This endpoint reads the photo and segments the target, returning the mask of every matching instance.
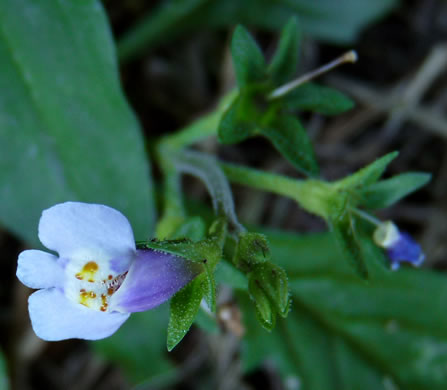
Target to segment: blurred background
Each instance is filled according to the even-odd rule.
[[[120,80],[126,96],[149,142],[159,136],[173,132],[214,108],[221,96],[235,85],[229,45],[232,32],[237,23],[245,25],[255,36],[267,58],[275,51],[279,31],[291,15],[297,15],[303,34],[300,62],[297,74],[312,70],[352,48],[358,52],[359,62],[336,69],[318,81],[342,90],[357,103],[353,110],[334,118],[308,114],[302,118],[313,140],[323,176],[329,179],[336,179],[354,171],[387,152],[399,150],[401,155],[390,167],[387,175],[410,171],[429,171],[434,177],[429,185],[380,215],[381,219],[392,219],[418,239],[427,254],[426,266],[443,272],[447,265],[447,153],[447,2],[443,0],[345,0],[341,1],[269,0],[184,1],[104,0],[103,4],[117,47]],[[26,300],[31,291],[17,281],[15,274],[18,253],[33,244],[10,223],[16,216],[10,214],[0,227],[1,278],[0,285],[0,347],[4,355],[0,368],[0,388],[27,389],[157,389],[300,389],[299,381],[293,377],[283,380],[268,359],[246,372],[240,360],[241,342],[235,332],[228,329],[207,333],[196,326],[169,356],[163,338],[167,322],[167,306],[143,315],[135,315],[117,335],[103,342],[95,343],[73,340],[55,343],[46,343],[36,338],[30,327]],[[298,232],[317,232],[325,229],[323,222],[301,211],[294,201],[241,187],[233,186],[239,219],[247,223]],[[218,155],[221,159],[291,176],[299,175],[264,139],[255,138],[233,146],[220,146],[214,138],[198,145],[201,150]],[[204,187],[194,179],[185,178],[185,191],[191,198],[208,202]],[[6,192],[8,175],[0,172],[0,191]],[[4,154],[10,146],[5,135],[0,146],[0,154]],[[34,229],[29,229],[28,236],[37,236],[37,220],[34,216]],[[159,179],[158,168],[152,166],[154,181]],[[12,169],[0,158],[2,170]],[[0,27],[8,28],[3,16],[0,20]],[[41,194],[49,204],[51,194]],[[3,65],[0,50],[0,71]]]

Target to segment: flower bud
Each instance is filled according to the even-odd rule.
[[[246,232],[239,235],[239,240],[236,247],[234,258],[234,263],[240,268],[248,272],[252,270],[254,265],[266,262],[271,259],[271,255],[268,242],[266,238],[263,234],[250,232]]]
[[[280,267],[268,262],[256,265],[255,269],[249,274],[249,285],[251,280],[255,280],[277,311],[282,317],[286,317],[288,313],[290,305],[290,295],[289,293],[287,276],[284,270]]]
[[[276,320],[276,314],[275,309],[272,304],[269,298],[262,287],[260,281],[251,275],[250,274],[248,286],[250,296],[255,304],[257,317],[260,322],[264,328],[270,331],[274,328]]]

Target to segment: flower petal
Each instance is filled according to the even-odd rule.
[[[122,284],[111,298],[110,309],[125,312],[136,312],[148,310],[155,307],[169,299],[178,291],[198,275],[199,270],[196,264],[179,257],[173,255],[151,250],[137,250],[137,256],[135,260],[132,264],[126,277]]]
[[[124,323],[129,316],[127,313],[105,313],[98,311],[92,310],[70,301],[66,298],[60,290],[53,288],[36,291],[29,298],[29,312],[33,329],[37,336],[44,340],[51,341],[56,341],[73,338],[92,340],[102,339],[111,335]]]
[[[129,258],[129,263],[135,250],[135,242],[131,227],[126,217],[116,210],[106,206],[97,204],[89,204],[77,202],[66,202],[52,207],[43,211],[39,224],[39,239],[47,248],[57,251],[61,257],[73,259],[77,257],[90,258],[100,261],[108,260],[112,258]]]
[[[44,288],[60,286],[63,281],[64,275],[63,268],[58,264],[56,256],[39,250],[27,250],[20,253],[18,260],[17,275],[18,279],[25,285],[31,288]]]
[[[393,262],[406,262],[411,263],[416,266],[421,265],[425,257],[420,246],[409,234],[405,232],[401,232],[398,240],[391,246],[387,250],[387,254]]]

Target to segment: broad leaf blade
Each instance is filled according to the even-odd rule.
[[[247,30],[241,26],[237,26],[234,32],[231,45],[231,52],[236,75],[237,83],[240,90],[250,84],[264,81],[266,70],[266,66],[263,54],[256,42]]]
[[[404,197],[422,187],[428,183],[431,177],[431,174],[421,173],[413,173],[409,172],[395,176],[389,179],[382,180],[364,188],[361,194],[362,199],[361,204],[368,209],[376,209],[388,207],[392,205]]]
[[[37,224],[42,210],[62,201],[73,200],[106,204],[121,211],[129,218],[137,238],[146,238],[153,228],[154,212],[149,167],[145,154],[143,141],[138,124],[123,96],[120,86],[112,38],[103,9],[98,1],[56,1],[44,0],[36,2],[18,0],[0,3],[0,172],[0,218],[3,225],[33,245],[37,245]]]
[[[427,389],[442,390],[447,387],[447,371],[445,367],[447,360],[447,314],[443,307],[447,296],[447,280],[445,276],[428,271],[403,268],[396,272],[389,273],[373,263],[370,270],[373,277],[369,283],[362,282],[340,257],[332,237],[326,234],[306,236],[280,233],[268,234],[273,256],[279,264],[287,270],[292,291],[294,305],[289,318],[285,321],[280,321],[272,334],[260,332],[261,327],[250,319],[254,314],[246,315],[247,337],[243,358],[247,368],[254,368],[258,363],[267,358],[274,363],[286,378],[297,377],[303,390],[374,389],[384,390],[395,387],[408,390],[418,390]],[[373,253],[372,247],[367,250]]]
[[[273,121],[269,125],[260,129],[260,133],[270,140],[278,151],[297,169],[306,174],[312,176],[318,175],[319,170],[311,141],[301,124],[297,119],[291,116],[280,116]]]
[[[107,359],[116,363],[123,369],[126,375],[132,383],[137,383],[155,378],[163,377],[167,382],[175,377],[175,371],[174,366],[167,360],[165,343],[166,335],[166,327],[168,323],[168,305],[164,304],[152,310],[141,313],[134,313],[119,330],[116,334],[109,338],[92,343],[92,345],[97,352]]]
[[[353,108],[354,104],[352,100],[342,93],[332,88],[323,86],[313,83],[306,83],[284,96],[283,101],[285,107],[290,110],[307,111],[311,111],[325,115],[337,115]]]

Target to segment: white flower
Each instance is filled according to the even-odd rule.
[[[137,250],[132,230],[128,221],[120,212],[103,205],[69,202],[56,205],[44,211],[39,223],[39,240],[49,249],[57,252],[59,257],[39,250],[27,250],[19,254],[17,276],[22,283],[31,288],[40,289],[29,297],[29,310],[32,326],[36,334],[44,340],[52,341],[74,338],[95,340],[110,336],[123,324],[132,312],[148,310],[165,301],[195,277],[197,273],[192,264],[186,260],[172,255],[150,250]]]

